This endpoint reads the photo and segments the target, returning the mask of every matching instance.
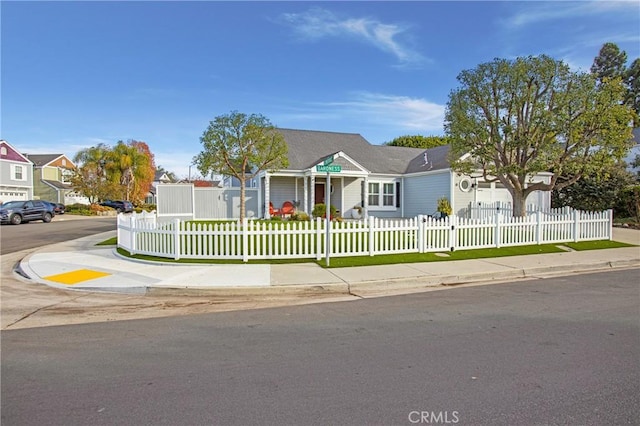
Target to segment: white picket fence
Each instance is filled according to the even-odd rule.
[[[573,210],[562,214],[537,212],[526,217],[516,218],[498,213],[483,219],[471,219],[452,216],[439,220],[423,215],[412,219],[383,219],[372,217],[362,221],[330,222],[330,257],[351,256],[372,256],[384,254],[436,252],[510,246],[612,239],[612,211],[588,212]],[[298,222],[269,222],[257,221],[204,223],[200,222],[184,222],[177,219],[165,222],[159,221],[155,213],[117,215],[117,245],[132,254],[140,254],[177,259],[238,259],[246,262],[252,259],[282,259],[305,258],[321,260],[326,254],[325,222],[321,220]]]
[[[496,213],[500,213],[504,215],[512,215],[513,209],[511,203],[498,201],[493,203],[475,202],[471,202],[465,210],[464,215],[465,217],[475,219],[481,219],[493,217]],[[553,214],[564,215],[569,214],[574,210],[569,207],[567,207],[552,209],[545,209],[536,204],[529,204],[524,207],[528,215],[535,214],[538,210],[548,214]]]

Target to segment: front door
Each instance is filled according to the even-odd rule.
[[[325,202],[325,183],[315,183],[315,187],[314,191],[315,195],[314,204],[324,204]]]

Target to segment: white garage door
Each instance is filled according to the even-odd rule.
[[[27,200],[28,198],[28,193],[25,191],[0,191],[0,201],[4,203],[4,202],[13,201],[20,201]]]

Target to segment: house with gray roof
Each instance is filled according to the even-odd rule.
[[[277,129],[283,135],[288,148],[289,167],[275,171],[262,171],[256,178],[260,210],[257,216],[268,218],[270,203],[277,209],[286,201],[293,202],[297,209],[310,214],[315,204],[325,203],[326,185],[330,188],[330,204],[335,206],[341,216],[349,218],[358,216],[357,212],[360,207],[365,216],[396,218],[433,214],[437,209],[437,200],[445,196],[452,205],[454,214],[466,214],[466,210],[472,203],[511,203],[511,197],[507,189],[496,183],[486,182],[481,178],[462,175],[451,170],[449,162],[449,145],[428,149],[397,147],[371,144],[359,134],[286,129]],[[550,192],[537,191],[529,196],[526,204],[533,204],[544,209],[550,207]],[[535,178],[548,182],[549,176],[542,174]],[[327,173],[325,163],[334,171]]]
[[[82,204],[89,204],[88,198],[77,193],[73,189],[70,180],[74,173],[75,165],[65,154],[24,154],[33,164],[33,176],[34,198],[45,200],[58,203],[69,204],[81,203]]]

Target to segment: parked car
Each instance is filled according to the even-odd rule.
[[[64,214],[65,212],[65,205],[61,203],[55,203],[47,201],[43,201],[46,203],[50,205],[51,205],[55,215]]]
[[[46,223],[50,222],[55,214],[53,208],[49,203],[39,200],[29,200],[27,201],[11,201],[3,204],[0,208],[0,223],[4,224],[8,223],[16,225],[26,222],[37,220],[41,220]]]
[[[134,209],[132,204],[130,201],[118,200],[105,200],[99,204],[102,206],[114,208],[118,213],[124,212],[125,213],[131,213]]]

